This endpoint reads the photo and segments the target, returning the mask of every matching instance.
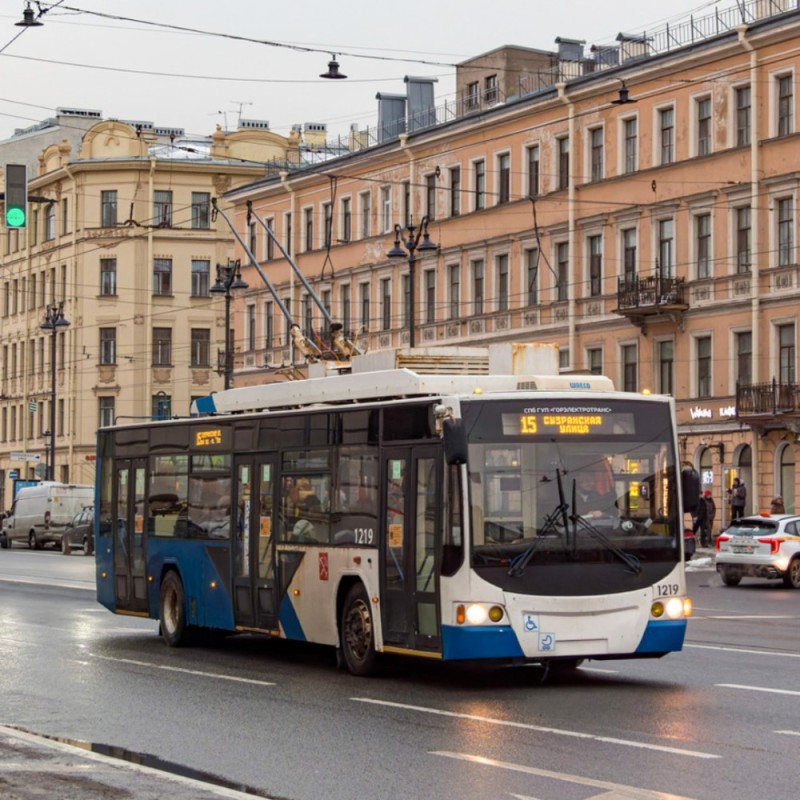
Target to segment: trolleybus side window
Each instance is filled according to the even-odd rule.
[[[161,536],[185,535],[186,515],[188,504],[188,456],[184,455],[151,456],[149,489],[148,496],[149,507],[148,532]]]

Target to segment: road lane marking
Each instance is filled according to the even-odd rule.
[[[537,776],[604,790],[615,794],[613,796],[642,800],[690,800],[681,796],[652,791],[627,785],[593,779],[568,773],[563,773],[489,758],[470,754],[445,751],[431,751],[432,755],[455,759],[492,767],[514,771]],[[521,795],[511,795],[517,798]]]
[[[749,685],[744,685],[720,683],[721,684],[715,684],[716,687],[725,688],[739,689],[748,691],[752,691],[794,696],[800,696],[800,691],[794,690],[778,689]]]
[[[447,717],[463,719],[494,725],[503,726],[607,743],[704,759],[716,759],[722,757],[714,754],[634,741],[603,736],[577,731],[547,727],[501,719],[445,710],[361,697],[352,697],[353,701],[393,708]]]
[[[684,649],[695,649],[714,650],[719,651],[758,655],[763,655],[796,658],[800,658],[800,653],[791,653],[776,651],[766,651],[732,647],[726,646],[693,644],[684,643]]]
[[[184,668],[167,665],[163,665],[132,659],[112,657],[91,653],[90,656],[94,658],[120,663],[146,667],[216,679],[263,686],[276,686],[274,682],[244,678],[228,675]]]
[[[800,731],[796,731],[778,730],[779,731],[774,731],[774,733],[783,735],[796,736],[800,736]]]

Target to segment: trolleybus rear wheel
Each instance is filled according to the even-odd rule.
[[[340,628],[340,642],[342,654],[347,667],[352,674],[362,676],[373,674],[376,670],[377,655],[374,643],[374,628],[371,604],[363,585],[359,583],[351,587],[346,597],[342,612]]]
[[[186,624],[184,604],[184,591],[181,580],[175,571],[169,571],[162,580],[160,596],[161,600],[160,607],[160,628],[162,637],[167,645],[171,647],[177,647],[184,643],[186,638]]]

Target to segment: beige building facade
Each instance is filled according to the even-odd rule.
[[[729,518],[725,491],[736,474],[747,483],[749,511],[765,510],[776,493],[795,511],[800,497],[795,465],[800,439],[800,391],[797,383],[798,275],[798,74],[800,70],[800,15],[794,2],[752,2],[641,38],[620,35],[614,47],[587,47],[575,40],[562,40],[550,59],[530,49],[530,82],[517,75],[518,94],[486,107],[486,66],[514,63],[515,74],[524,72],[525,48],[481,61],[479,110],[469,110],[312,167],[285,170],[228,192],[237,224],[293,318],[311,339],[325,340],[323,317],[264,230],[248,216],[247,206],[276,233],[333,317],[361,347],[372,350],[407,346],[412,323],[417,345],[464,345],[508,340],[558,342],[563,371],[606,373],[620,389],[666,393],[676,397],[681,460],[694,465],[717,502],[716,528]],[[243,273],[251,288],[240,300],[236,332],[243,349],[237,384],[283,379],[296,358],[276,301],[250,266]],[[414,286],[410,279],[410,259],[388,259],[399,224],[401,246],[425,217],[434,254],[416,253]],[[459,75],[459,87],[475,83],[474,61]],[[499,76],[487,86],[511,86]]]
[[[160,137],[149,125],[106,120],[93,123],[75,150],[69,142],[47,143],[35,160],[39,169],[29,171],[28,229],[3,231],[0,289],[0,492],[4,509],[10,506],[16,481],[46,477],[51,447],[51,408],[55,409],[55,462],[52,474],[56,480],[93,484],[97,427],[120,421],[133,421],[163,414],[188,416],[192,399],[224,387],[217,356],[225,347],[225,297],[209,291],[217,279],[217,265],[227,265],[233,254],[234,234],[213,212],[212,199],[264,173],[263,161],[286,156],[288,139],[256,127],[227,133],[218,129],[210,138],[187,140],[180,133]],[[26,163],[19,141],[1,149],[5,163]],[[57,308],[69,324],[42,330],[42,323]]]

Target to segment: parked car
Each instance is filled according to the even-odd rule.
[[[77,513],[71,522],[67,524],[61,539],[61,547],[63,555],[70,555],[74,549],[82,549],[84,555],[89,556],[94,553],[94,506],[87,506]]]
[[[16,540],[24,542],[32,549],[40,549],[43,545],[51,543],[58,549],[61,545],[61,538],[65,527],[82,508],[92,504],[94,500],[94,487],[86,485],[67,484],[48,481],[32,486],[20,488],[17,492],[11,508],[2,522],[3,539],[0,544],[3,548],[10,548]]]
[[[800,516],[763,514],[745,517],[734,521],[716,540],[716,568],[726,586],[737,586],[743,577],[756,577],[770,579],[781,579],[788,588],[800,589]]]

